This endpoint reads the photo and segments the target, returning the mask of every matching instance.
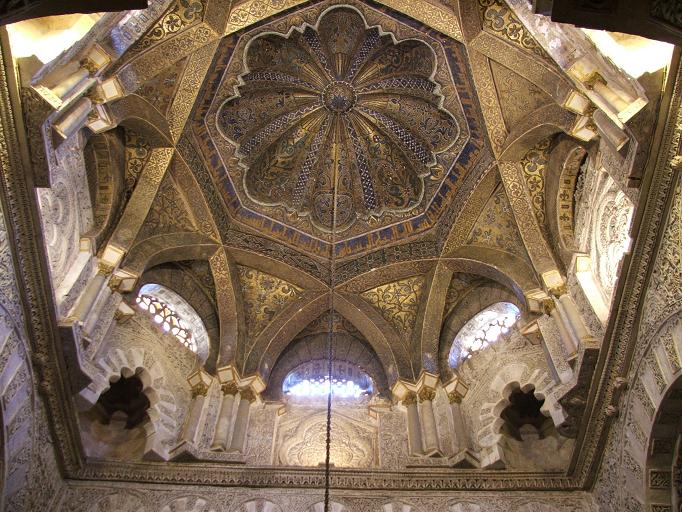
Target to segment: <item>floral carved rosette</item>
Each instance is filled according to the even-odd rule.
[[[245,55],[246,73],[241,74],[235,95],[225,101],[217,112],[217,125],[222,135],[235,145],[240,164],[244,169],[244,188],[252,200],[266,206],[279,205],[300,216],[309,216],[314,226],[324,232],[346,230],[359,218],[366,220],[386,212],[407,212],[421,203],[424,192],[424,179],[432,174],[438,154],[448,150],[459,137],[460,129],[454,116],[443,108],[439,85],[434,79],[436,59],[432,49],[424,42],[413,39],[399,41],[378,27],[368,27],[362,15],[352,8],[344,6],[325,11],[314,28],[308,25],[291,30],[287,35],[267,32],[251,40]]]

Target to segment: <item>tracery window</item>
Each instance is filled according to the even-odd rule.
[[[285,396],[297,398],[319,398],[326,397],[330,389],[330,382],[333,397],[344,399],[360,399],[373,395],[374,387],[371,377],[354,365],[339,361],[333,362],[331,382],[329,378],[327,362],[320,360],[307,362],[288,374],[283,383],[283,391]]]
[[[460,363],[468,359],[475,353],[493,344],[514,325],[520,316],[520,311],[517,306],[509,302],[498,302],[487,307],[474,316],[460,329],[453,342],[449,356],[449,363],[451,367],[455,367]]]
[[[175,336],[186,347],[196,353],[197,347],[190,330],[186,324],[169,305],[154,297],[145,294],[141,294],[136,298],[136,302],[139,308],[149,313],[155,323],[160,325],[164,332],[169,332]]]

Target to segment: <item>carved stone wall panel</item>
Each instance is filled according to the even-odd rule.
[[[325,461],[326,411],[320,406],[317,410],[308,408],[303,409],[291,408],[281,420],[278,427],[275,454],[277,464],[287,466],[318,466]],[[378,430],[376,424],[362,409],[358,411],[351,408],[337,406],[336,411],[332,416],[332,429],[335,433],[332,437],[331,460],[334,466],[368,468],[377,465],[377,438]]]
[[[55,155],[56,167],[51,169],[52,187],[38,190],[38,195],[45,242],[54,287],[57,288],[62,282],[78,255],[81,235],[91,229],[93,221],[92,210],[87,184],[85,164],[83,157],[83,137],[77,134],[61,144]]]
[[[0,381],[2,385],[0,392],[0,424],[2,445],[0,451],[3,472],[0,507],[6,510],[50,510],[59,499],[63,489],[63,485],[57,465],[52,438],[42,401],[35,391],[34,374],[31,361],[24,315],[17,285],[9,238],[4,219],[5,204],[0,201]],[[0,133],[0,153],[7,151]]]

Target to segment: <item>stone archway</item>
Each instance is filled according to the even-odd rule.
[[[174,413],[177,409],[174,396],[166,387],[164,375],[159,363],[154,362],[154,357],[145,357],[146,353],[144,349],[136,348],[124,349],[113,349],[107,354],[99,359],[96,366],[98,372],[93,378],[93,382],[78,394],[79,405],[82,410],[92,407],[103,393],[109,388],[111,382],[115,382],[118,378],[136,376],[141,380],[143,387],[143,392],[149,400],[149,407],[147,411],[149,422],[144,425],[147,435],[143,458],[151,460],[158,459],[167,460],[174,434],[178,429],[178,418]]]
[[[481,456],[481,468],[500,468],[505,466],[505,461],[502,429],[505,421],[502,417],[502,413],[510,404],[510,396],[514,390],[519,390],[525,393],[532,392],[537,399],[544,401],[541,411],[544,415],[552,419],[554,426],[558,427],[562,425],[566,419],[565,414],[555,395],[556,383],[545,371],[537,370],[530,372],[526,365],[517,363],[508,365],[501,369],[491,382],[488,402],[481,404],[480,423],[483,427],[478,431],[478,441],[482,449]]]

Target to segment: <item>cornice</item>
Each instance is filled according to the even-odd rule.
[[[77,480],[99,480],[156,484],[175,484],[205,486],[240,487],[304,488],[324,488],[324,470],[315,468],[235,467],[212,463],[115,463],[91,461],[85,467],[69,476]],[[420,467],[399,471],[344,469],[332,469],[331,488],[337,489],[400,491],[431,491],[435,490],[462,491],[559,490],[570,491],[580,489],[578,480],[558,474],[546,473],[511,472],[494,471],[483,473],[479,470],[468,471],[435,469],[426,467]]]

